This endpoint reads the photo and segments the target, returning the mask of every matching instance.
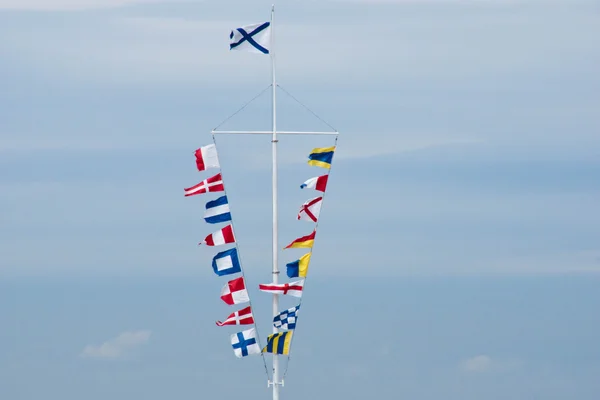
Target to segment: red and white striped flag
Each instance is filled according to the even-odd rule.
[[[208,246],[216,246],[235,242],[235,239],[232,227],[232,225],[230,224],[215,232],[206,236],[203,242],[199,243],[199,245],[204,244]]]
[[[220,321],[216,321],[216,326],[235,325],[247,325],[255,323],[252,312],[250,306],[235,312],[229,315],[226,320],[222,322]]]
[[[243,277],[238,278],[230,281],[222,288],[221,293],[221,298],[226,304],[231,305],[248,302],[249,300],[249,296],[245,286],[245,283]]]
[[[201,171],[205,170],[209,168],[219,168],[220,166],[219,162],[216,148],[215,144],[209,144],[211,145],[203,146],[195,151],[197,170]]]
[[[304,282],[303,280],[282,284],[273,284],[275,283],[267,284],[259,284],[259,289],[264,292],[277,294],[290,295],[296,297],[302,297],[302,293]]]
[[[184,188],[185,197],[210,192],[217,192],[224,191],[224,188],[221,173],[218,174],[203,181],[196,185],[189,188]]]
[[[323,197],[317,197],[307,201],[302,205],[297,217],[298,220],[304,220],[308,221],[317,222],[320,213]]]

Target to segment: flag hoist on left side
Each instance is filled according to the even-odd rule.
[[[229,204],[221,171],[195,185],[184,189],[185,197],[209,193],[219,193],[219,197],[207,202],[205,206],[204,220],[210,224],[226,224],[206,237],[199,245],[214,246],[231,245],[232,247],[219,252],[212,258],[212,267],[215,274],[220,277],[227,276],[231,279],[221,289],[221,298],[229,307],[251,302],[247,289],[242,266],[240,260]],[[253,325],[253,327],[231,335],[230,339],[235,355],[240,358],[245,356],[261,354],[261,347],[252,310],[251,303],[249,305],[233,312],[222,321],[216,321],[216,325],[220,327],[230,325]],[[201,172],[210,169],[221,169],[215,143],[197,149],[195,153],[197,170]]]

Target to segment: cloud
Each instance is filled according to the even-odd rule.
[[[81,357],[86,358],[111,359],[117,359],[124,355],[124,353],[131,349],[148,343],[151,333],[149,330],[143,330],[139,331],[129,331],[121,333],[120,335],[113,339],[105,342],[98,346],[90,345],[86,346],[80,354]]]
[[[489,356],[485,355],[479,355],[474,357],[473,357],[466,360],[461,363],[461,367],[464,371],[473,372],[484,372],[489,370],[492,366],[492,360]]]
[[[164,0],[0,0],[0,9],[35,11],[72,10],[78,10],[104,8],[110,8],[127,6],[144,3],[155,3],[164,2]]]

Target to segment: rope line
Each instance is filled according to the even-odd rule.
[[[222,167],[219,167],[223,183],[224,193],[227,198],[230,210],[232,217],[230,222],[232,227],[232,231],[235,239],[235,247],[237,251],[240,265],[241,274],[244,279],[245,284],[246,283],[246,279],[242,261],[241,252],[239,246],[237,234],[236,235],[233,219],[233,214],[231,211],[231,206],[227,192],[225,182],[223,175]],[[249,300],[248,303],[251,308],[254,322],[253,326],[254,326],[259,346],[262,350],[262,345],[260,337],[258,328],[256,322],[256,318],[254,315],[254,310],[249,294],[248,296]],[[268,369],[265,358],[264,354],[261,350],[261,355],[265,369],[265,372],[267,376],[267,380],[269,380],[269,374]],[[217,148],[216,138],[214,134],[212,134],[213,142]]]
[[[316,222],[314,227],[315,233],[315,238],[313,244],[310,248],[311,258],[312,262],[312,254],[314,246],[316,242],[316,232],[318,228],[319,222],[321,219],[321,214],[325,201],[325,197],[328,190],[324,190],[322,197],[322,201],[321,210],[319,214],[319,217]],[[283,375],[282,380],[284,380],[287,374],[291,358],[291,354],[288,354],[286,365]],[[301,306],[304,297],[304,293],[306,288],[306,283],[308,276],[304,277],[305,282],[303,288],[303,294],[299,301],[298,306]],[[294,333],[290,341],[290,350],[292,347],[293,341],[296,336],[296,332],[298,325],[295,326]],[[333,167],[333,159],[327,174],[328,179]],[[337,151],[337,145],[338,137],[336,135],[334,145]],[[328,183],[329,185],[329,178]],[[301,307],[298,308],[301,309]]]
[[[224,124],[244,109],[251,103],[263,94],[270,88],[272,87],[272,83],[250,100],[247,102],[240,108],[224,120],[213,129],[213,131],[215,131]]]
[[[337,129],[335,128],[330,124],[313,111],[307,106],[301,102],[289,92],[280,85],[278,83],[277,86],[278,87],[285,93],[308,111],[314,116],[334,131],[337,132]]]

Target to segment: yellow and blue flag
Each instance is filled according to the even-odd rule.
[[[267,352],[267,353],[288,355],[291,341],[293,333],[293,331],[286,331],[284,332],[276,333],[268,336],[267,340],[267,344],[262,350],[263,353]]]
[[[331,147],[323,148],[314,148],[308,157],[309,159],[308,164],[312,166],[316,166],[329,169],[331,165],[332,160],[335,149],[335,145]]]
[[[311,255],[312,253],[309,252],[301,257],[297,260],[293,262],[286,264],[287,270],[287,276],[291,278],[296,277],[306,277],[310,261]]]

